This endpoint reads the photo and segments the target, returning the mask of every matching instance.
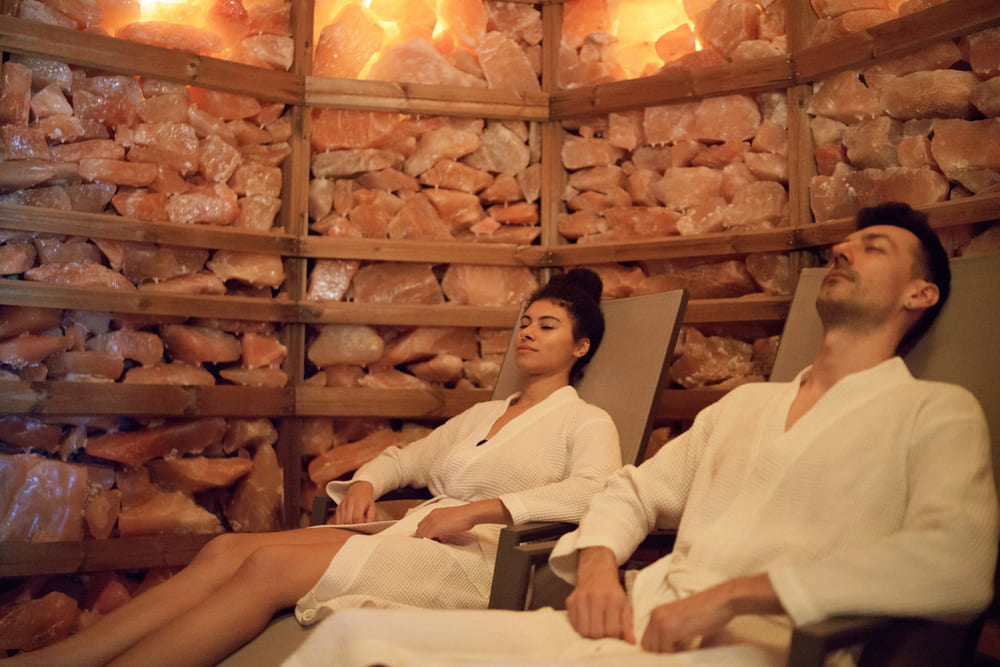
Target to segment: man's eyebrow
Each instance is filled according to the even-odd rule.
[[[892,238],[888,234],[877,232],[867,232],[862,235],[862,240],[866,242],[877,241],[882,240],[894,246],[896,245]]]

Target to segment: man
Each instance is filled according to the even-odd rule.
[[[990,602],[998,538],[997,505],[986,422],[973,396],[957,386],[913,380],[896,351],[924,332],[948,295],[950,280],[947,256],[923,215],[905,205],[892,203],[859,212],[858,229],[835,247],[817,302],[825,333],[814,363],[790,383],[758,383],[741,386],[697,416],[692,428],[639,467],[625,467],[592,502],[578,529],[560,539],[550,561],[556,573],[577,585],[567,601],[567,613],[362,611],[331,619],[288,663],[305,665],[321,643],[336,664],[526,664],[532,662],[662,664],[664,652],[681,652],[665,664],[778,665],[785,661],[791,627],[841,614],[942,615],[979,613]],[[628,597],[618,580],[618,567],[656,524],[678,526],[675,551],[638,573]]]

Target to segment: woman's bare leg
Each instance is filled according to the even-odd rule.
[[[110,664],[114,666],[171,667],[214,665],[258,635],[277,611],[291,606],[315,585],[343,543],[265,546],[251,554],[235,574],[198,605],[138,642]]]
[[[330,528],[313,528],[269,533],[222,534],[207,544],[185,568],[166,581],[138,596],[122,607],[101,617],[96,623],[62,641],[32,652],[22,653],[4,662],[5,666],[30,665],[43,665],[47,667],[83,667],[105,665],[141,639],[172,621],[206,599],[236,573],[250,554],[267,545],[290,544],[313,545],[335,544],[338,548],[352,533]]]

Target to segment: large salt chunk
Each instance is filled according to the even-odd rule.
[[[707,198],[721,195],[722,177],[721,171],[704,167],[686,167],[667,170],[662,178],[653,186],[653,190],[660,202],[669,207],[678,211],[682,211],[697,204]]]
[[[845,129],[843,139],[847,157],[851,165],[859,169],[870,168],[885,168],[897,165],[896,145],[900,138],[902,131],[900,123],[884,115],[874,119],[866,120]]]
[[[210,458],[198,456],[176,458],[156,459],[148,463],[152,481],[166,489],[192,493],[223,486],[229,486],[252,469],[253,465],[250,459],[239,457]]]
[[[441,218],[429,195],[431,191],[427,193],[417,193],[406,201],[389,223],[388,230],[389,238],[401,240],[448,240],[452,238],[452,227]]]
[[[136,242],[127,242],[124,246],[122,273],[133,282],[137,284],[149,281],[157,282],[199,271],[204,267],[210,252],[204,249]]]
[[[281,256],[272,254],[219,249],[205,265],[223,281],[236,280],[258,288],[270,287],[277,288],[284,282],[285,275]]]
[[[395,151],[382,149],[347,149],[328,151],[312,155],[312,172],[315,177],[336,178],[350,177],[364,172],[375,171],[388,168],[400,168],[404,161],[404,156]]]
[[[217,136],[211,136],[198,143],[198,164],[200,173],[208,182],[221,183],[227,182],[240,163],[241,157],[240,151]]]
[[[752,0],[718,0],[698,16],[697,32],[701,42],[710,45],[727,57],[732,57],[733,52],[740,43],[749,40],[755,40],[759,35],[759,24],[762,13],[760,5]]]
[[[31,93],[32,71],[26,66],[16,62],[3,62],[0,72],[0,124],[6,124],[27,126],[28,124],[31,101]]]
[[[447,159],[457,159],[475,151],[480,145],[480,134],[448,127],[436,128],[423,134],[418,141],[416,151],[405,160],[404,171],[411,176],[417,177],[440,160]]]
[[[925,46],[915,51],[908,52],[898,56],[880,59],[864,68],[864,75],[867,81],[884,75],[903,76],[919,71],[947,69],[963,58],[961,51],[953,40],[948,39]]]
[[[952,70],[936,70],[917,72],[898,77],[886,77],[879,80],[878,88],[881,102],[887,114],[897,119],[938,118],[969,118],[973,111],[970,95],[979,82],[978,77],[971,72]]]
[[[531,93],[540,93],[541,89],[537,76],[523,49],[510,38],[502,33],[494,31],[487,33],[478,47],[478,59],[490,88]]]
[[[167,165],[185,175],[193,174],[199,167],[199,142],[194,128],[186,123],[142,123],[132,128],[120,128],[115,140],[128,148],[128,160],[136,162],[147,162]]]
[[[1000,73],[1000,28],[994,27],[966,36],[960,40],[960,45],[966,54],[965,60],[972,66],[972,71],[984,78],[991,78]]]
[[[368,325],[346,324],[331,324],[322,326],[318,335],[307,348],[307,358],[319,368],[339,364],[348,364],[364,366],[381,359],[384,349],[384,342],[375,329]]]
[[[370,78],[377,80],[475,87],[486,87],[485,82],[481,79],[458,69],[450,63],[425,40],[417,38],[404,41],[383,52],[371,69]]]
[[[478,192],[489,186],[494,179],[488,172],[474,168],[456,161],[447,159],[438,161],[430,168],[421,173],[419,177],[419,182],[426,185],[473,193]]]
[[[87,350],[98,350],[122,360],[127,359],[136,361],[143,365],[150,365],[158,362],[162,359],[164,346],[161,338],[155,333],[125,329],[121,329],[94,335],[86,341]]]
[[[83,538],[82,511],[87,492],[89,474],[86,466],[58,461],[30,454],[0,455],[0,475],[4,480],[4,493],[0,500],[4,520],[0,526],[0,542],[16,541],[45,542],[79,540]]]
[[[519,173],[527,167],[531,159],[531,148],[525,143],[526,135],[524,123],[493,121],[488,121],[480,139],[480,146],[474,151],[461,159],[463,163],[477,169],[494,173]]]
[[[90,288],[107,288],[126,291],[135,290],[135,286],[120,274],[99,264],[74,262],[66,264],[50,264],[34,267],[23,274],[27,280],[51,284]]]
[[[680,141],[690,138],[695,121],[695,113],[699,106],[699,102],[685,102],[677,104],[653,106],[644,108],[643,125],[643,131],[649,144],[655,146],[663,144],[675,144]]]
[[[782,185],[773,181],[758,181],[749,183],[737,190],[730,205],[725,212],[725,228],[746,230],[764,229],[787,224],[788,216],[788,193]]]
[[[134,384],[157,384],[187,386],[211,386],[215,384],[215,380],[212,374],[203,368],[179,362],[168,363],[160,362],[149,366],[138,366],[127,370],[122,382]]]
[[[239,213],[239,207],[236,193],[227,184],[217,183],[213,185],[198,186],[187,192],[175,195],[169,198],[166,205],[167,214],[170,221],[175,223],[194,224],[229,225],[235,220]]]
[[[222,527],[217,516],[199,505],[188,495],[179,491],[157,492],[144,502],[133,505],[124,505],[119,516],[118,524],[119,536],[131,536],[175,534],[212,534],[222,532]]]
[[[170,422],[157,426],[142,428],[132,431],[122,431],[89,438],[86,445],[86,450],[89,455],[116,461],[134,469],[152,458],[189,453],[199,453],[209,446],[220,443],[226,431],[226,421],[221,418],[204,418],[186,421]]]
[[[994,77],[977,85],[973,90],[970,96],[970,101],[980,113],[987,117],[994,118],[1000,116],[1000,77]]]
[[[818,88],[814,93],[808,107],[808,113],[846,123],[851,123],[881,115],[882,108],[877,91],[868,88],[860,79],[857,72],[848,70],[828,77],[818,84]]]
[[[758,291],[758,286],[747,270],[745,262],[738,260],[706,261],[697,260],[651,260],[643,263],[649,276],[666,276],[679,281],[680,285],[689,291],[691,298],[726,298],[740,296]]]
[[[719,336],[705,336],[692,327],[684,327],[678,358],[670,367],[669,374],[673,381],[686,388],[698,388],[720,383],[731,378],[750,375],[753,369],[752,358],[752,346],[748,343],[731,338]]]
[[[570,134],[565,137],[561,153],[563,166],[572,170],[590,167],[614,165],[624,156],[624,151],[612,145],[608,140],[594,137],[588,138]]]
[[[968,176],[973,176],[975,172],[985,170],[1000,171],[1000,119],[995,118],[975,121],[955,120],[937,120],[934,124],[934,132],[931,142],[931,151],[939,167],[949,179],[961,181]]]
[[[79,161],[79,173],[83,180],[139,187],[151,184],[158,175],[157,164],[146,163],[126,162],[121,160],[84,158]]]
[[[278,530],[281,526],[282,506],[284,496],[283,485],[283,472],[279,464],[276,453],[271,445],[260,445],[254,453],[252,469],[238,484],[231,500],[226,509],[226,515],[234,531],[241,532],[257,532]]]
[[[363,303],[408,303],[439,304],[444,302],[444,296],[430,265],[413,263],[383,262],[367,265],[358,270],[353,280],[354,300]]]
[[[616,207],[606,210],[604,214],[607,230],[620,239],[659,237],[674,235],[678,233],[677,224],[681,214],[668,208],[653,206],[648,207],[634,206],[627,207]]]
[[[472,359],[478,357],[478,348],[475,329],[464,327],[418,327],[392,341],[386,348],[377,365],[381,367],[391,367],[410,362],[432,358],[438,354],[445,354],[463,359]]]
[[[526,267],[510,267],[457,264],[450,264],[442,279],[441,286],[445,294],[452,303],[483,306],[506,306],[518,304],[529,296],[538,286],[538,282],[531,270]]]
[[[0,648],[7,650],[33,651],[53,643],[70,635],[77,629],[80,619],[81,613],[76,600],[69,595],[59,591],[52,591],[39,598],[16,601],[0,609]]]
[[[310,139],[314,152],[339,149],[361,149],[375,146],[390,135],[400,124],[400,117],[397,113],[343,109],[315,108],[312,111],[311,134]]]
[[[188,93],[193,104],[199,109],[215,117],[225,121],[252,117],[261,111],[261,104],[254,98],[225,92],[195,87],[188,87]]]
[[[119,38],[156,46],[203,55],[210,55],[219,51],[223,45],[221,39],[208,31],[194,26],[162,21],[142,21],[126,25],[116,31],[115,36]]]
[[[159,334],[172,360],[197,365],[205,362],[218,363],[240,360],[241,350],[239,340],[231,334],[214,328],[174,324],[167,324],[160,327]]]
[[[321,30],[314,53],[313,75],[327,77],[357,78],[372,56],[378,52],[381,47],[385,31],[370,11],[357,4],[347,4],[336,16],[333,21]]]

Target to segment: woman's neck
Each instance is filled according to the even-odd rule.
[[[555,376],[530,376],[525,379],[517,403],[522,406],[530,406],[541,402],[551,394],[561,388],[569,384],[568,377],[561,375]]]

